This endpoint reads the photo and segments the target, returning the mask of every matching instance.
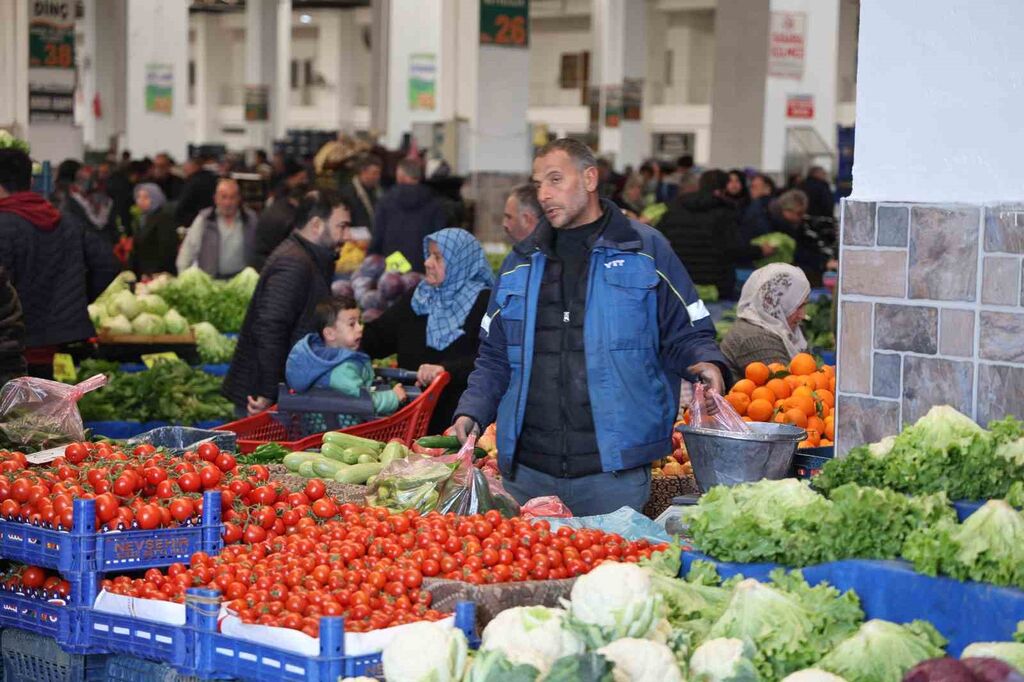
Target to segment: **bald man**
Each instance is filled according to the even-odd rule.
[[[232,179],[221,179],[217,185],[214,197],[214,206],[200,211],[190,227],[176,259],[176,266],[179,273],[191,266],[196,265],[211,276],[219,278],[229,278],[245,268],[253,254],[255,240],[257,217],[253,212],[241,205],[241,193],[238,183]]]

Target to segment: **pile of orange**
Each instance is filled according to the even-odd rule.
[[[813,355],[801,353],[793,358],[788,366],[778,363],[766,364],[759,362],[752,363],[745,368],[745,378],[737,382],[725,397],[745,421],[787,423],[806,429],[808,437],[799,444],[801,448],[832,445],[834,434],[835,371],[833,366],[824,365],[819,369]]]

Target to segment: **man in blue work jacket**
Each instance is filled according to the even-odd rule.
[[[506,259],[482,324],[479,356],[456,412],[455,431],[461,439],[496,419],[500,468],[506,489],[521,502],[537,496],[558,495],[577,516],[609,512],[626,505],[641,511],[650,493],[651,462],[672,452],[671,433],[678,409],[681,376],[702,381],[723,392],[726,361],[714,342],[716,330],[686,271],[662,233],[625,217],[612,203],[598,198],[598,166],[588,147],[574,140],[559,139],[542,148],[533,161],[532,178],[544,216],[531,236],[518,243]]]

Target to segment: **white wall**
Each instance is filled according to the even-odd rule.
[[[1024,16],[1024,4],[1008,0],[975,0],[969,4],[953,0],[933,0],[925,13],[919,6],[885,0],[862,0],[857,97],[857,135],[852,198],[869,201],[960,202],[1016,201],[1024,197],[1024,166],[1021,162],[1021,113],[1024,109],[1024,81],[1018,66],[1024,62],[1024,44],[1019,35]]]
[[[444,96],[441,69],[441,40],[442,0],[391,0],[391,7],[388,67],[388,106],[387,129],[384,144],[390,147],[398,147],[403,133],[410,132],[414,122],[434,122],[442,119],[436,107],[434,111],[412,111],[409,107],[408,82],[410,55],[418,53],[434,53],[437,67],[436,96],[438,108]]]
[[[709,104],[714,67],[714,10],[696,10],[661,14],[665,31],[665,49],[672,52],[672,85],[665,84],[661,104]],[[649,74],[653,69],[658,75],[658,82],[663,82],[667,54],[663,52],[649,68]],[[651,26],[649,30],[657,30],[657,27]]]
[[[529,99],[531,107],[577,107],[582,103],[579,89],[560,89],[559,79],[562,54],[590,51],[593,60],[593,41],[589,17],[530,18],[530,60]]]
[[[187,152],[186,114],[188,79],[188,14],[189,0],[132,0],[128,4],[128,14],[127,121],[127,147],[135,158],[167,151],[179,159]],[[172,115],[147,112],[145,108],[146,63],[170,64],[174,72]]]
[[[839,0],[771,0],[771,11],[805,12],[806,18],[804,76],[799,80],[767,76],[761,168],[769,173],[783,171],[787,127],[812,125],[832,151],[836,150],[836,91],[839,12]],[[813,96],[814,119],[788,119],[786,115],[786,101],[789,94],[808,94]]]

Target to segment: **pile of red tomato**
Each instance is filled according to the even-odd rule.
[[[71,584],[55,572],[35,566],[12,564],[8,571],[0,575],[0,585],[5,590],[17,592],[25,592],[49,599],[69,599],[71,592]]]
[[[411,511],[391,516],[386,510],[347,503],[336,507],[336,517],[325,521],[304,516],[282,536],[246,545],[229,546],[216,558],[200,553],[192,556],[190,568],[178,563],[163,571],[151,569],[141,578],[120,577],[103,581],[102,587],[117,594],[181,602],[188,587],[207,587],[219,589],[231,608],[244,622],[292,628],[317,637],[319,616],[345,615],[347,631],[362,632],[415,621],[441,618],[445,615],[431,609],[431,594],[422,587],[424,578],[439,577],[479,584],[567,578],[584,574],[603,560],[635,562],[661,548],[642,540],[634,542],[600,531],[562,528],[553,533],[548,523],[503,518],[497,511],[465,517],[432,513],[422,517]]]

